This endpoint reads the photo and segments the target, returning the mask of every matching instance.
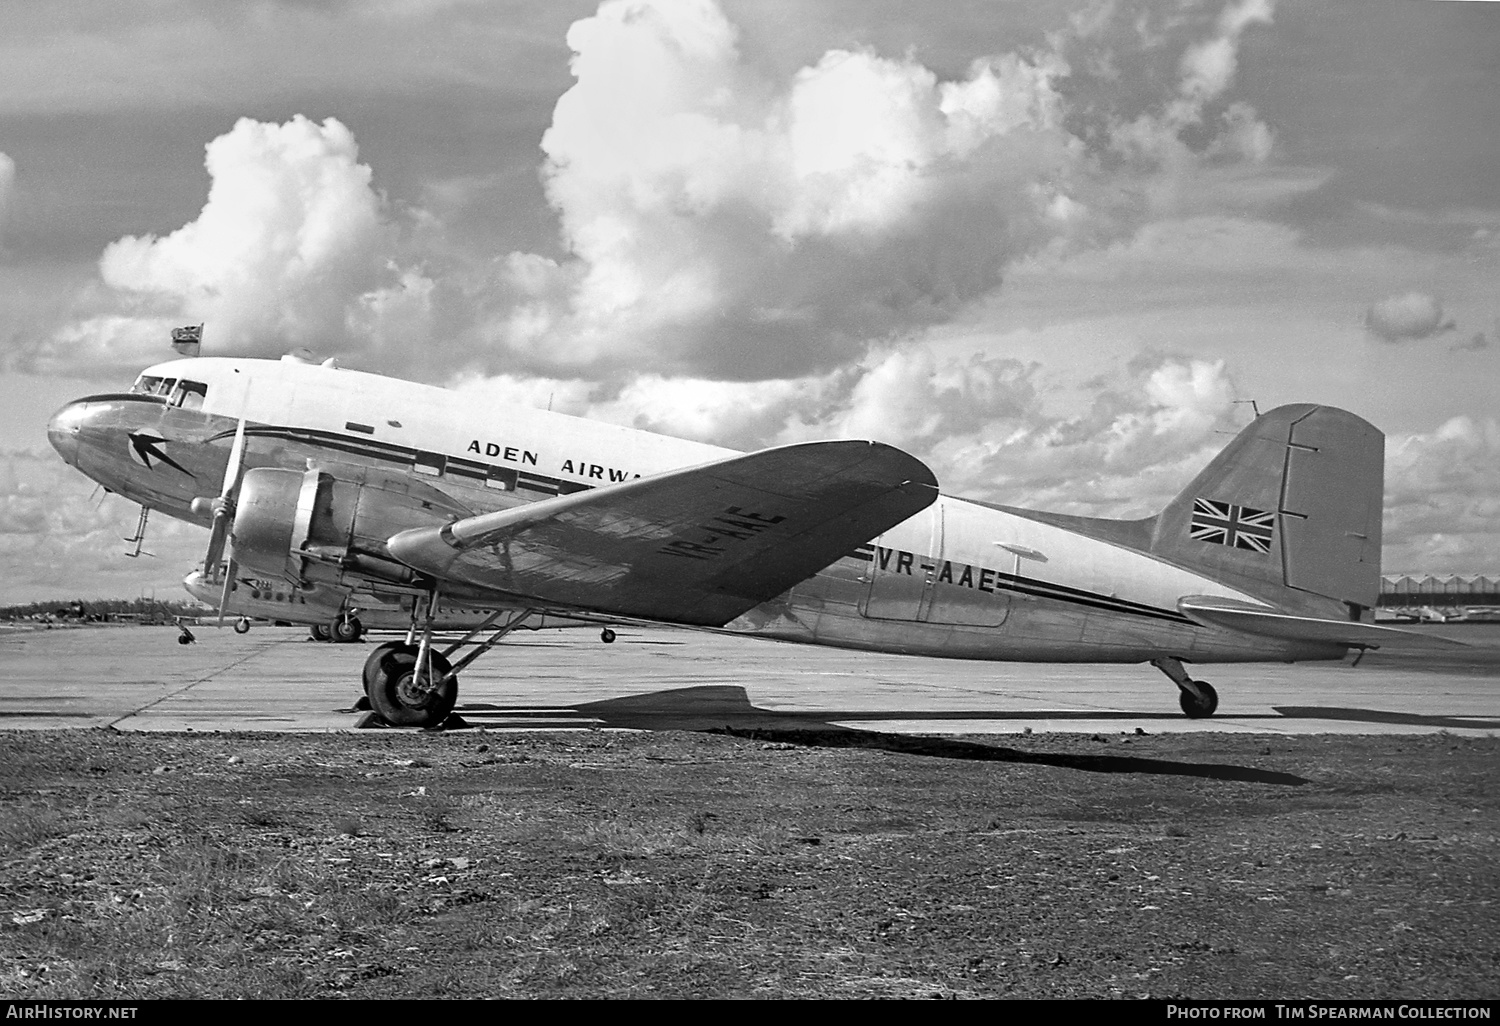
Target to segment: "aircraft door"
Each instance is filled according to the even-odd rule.
[[[921,513],[878,538],[871,545],[874,555],[870,568],[870,584],[861,610],[866,617],[876,619],[924,621],[933,590],[936,572],[935,559],[942,549],[943,521],[941,505],[935,502]]]
[[[993,540],[994,528],[987,511],[962,503],[956,503],[939,514],[944,518],[943,543],[923,619],[933,623],[971,626],[998,627],[1005,622],[1010,611],[1011,593],[998,586],[998,567],[970,565],[965,559],[980,554],[998,553]],[[934,506],[947,506],[941,500]]]

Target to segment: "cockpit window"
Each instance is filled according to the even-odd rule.
[[[134,393],[150,395],[170,396],[177,383],[177,379],[168,378],[157,376],[141,375],[136,381],[130,390]]]
[[[201,409],[206,394],[207,386],[202,383],[184,379],[179,382],[171,400],[171,405],[177,406],[187,409]]]

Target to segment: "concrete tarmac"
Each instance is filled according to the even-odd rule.
[[[1176,688],[1150,665],[988,663],[893,656],[766,642],[686,631],[620,628],[618,642],[604,646],[593,630],[517,632],[462,673],[457,711],[472,727],[499,729],[804,729],[830,725],[907,734],[1008,734],[1037,731],[1097,733],[1191,731],[1299,734],[1455,733],[1482,737],[1500,731],[1500,625],[1452,625],[1438,630],[1476,646],[1457,655],[1400,658],[1370,654],[1356,667],[1343,663],[1203,665],[1192,669],[1220,692],[1220,712],[1210,720],[1188,720],[1178,710]],[[257,626],[247,636],[211,627],[196,627],[197,644],[178,645],[175,628],[116,626],[0,629],[0,729],[52,729],[105,726],[136,731],[325,731],[354,729],[362,663],[378,637],[352,646],[312,642],[304,629]]]

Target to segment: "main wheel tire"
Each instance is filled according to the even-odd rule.
[[[1180,706],[1185,715],[1191,718],[1206,718],[1213,715],[1218,706],[1218,697],[1214,688],[1207,681],[1193,681],[1203,694],[1202,701],[1186,689],[1180,690],[1179,696]]]
[[[248,633],[251,627],[250,621],[243,617],[236,621],[233,627],[236,634],[244,634]]]
[[[435,651],[429,654],[431,674],[441,682],[434,686],[428,686],[417,678],[417,653],[404,645],[400,649],[386,653],[377,665],[368,691],[372,706],[390,725],[430,728],[439,726],[451,712],[457,699],[457,679],[450,674],[451,665]]]
[[[365,695],[369,695],[372,683],[383,659],[392,652],[403,650],[407,650],[414,654],[417,650],[416,645],[409,645],[401,641],[384,642],[372,651],[367,659],[363,669],[363,688]]]
[[[331,636],[329,628],[326,624],[314,624],[310,625],[310,636],[314,641],[326,642],[330,640]]]
[[[336,618],[328,628],[333,641],[340,643],[350,643],[358,641],[363,633],[362,624],[355,616]]]

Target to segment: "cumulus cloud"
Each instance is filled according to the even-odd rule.
[[[1180,101],[1195,109],[1176,116],[1184,120],[1196,117],[1203,104],[1221,95],[1231,83],[1237,70],[1239,40],[1245,29],[1254,24],[1270,24],[1273,13],[1273,0],[1243,0],[1226,6],[1220,16],[1213,36],[1190,47],[1181,58]]]
[[[101,287],[79,300],[79,313],[30,360],[31,366],[123,367],[159,354],[163,332],[176,323],[206,321],[205,341],[215,350],[267,356],[299,346],[346,354],[374,368],[406,366],[416,350],[431,374],[486,371],[618,381],[642,373],[715,380],[785,380],[850,367],[870,351],[901,344],[994,292],[1009,266],[1044,247],[1080,247],[1128,236],[1143,223],[1141,174],[1180,184],[1208,162],[1266,157],[1270,132],[1243,103],[1226,106],[1218,129],[1188,143],[1176,137],[1231,85],[1238,43],[1247,26],[1269,19],[1270,3],[1238,0],[1205,21],[1201,12],[1156,27],[1179,63],[1175,88],[1129,121],[1077,93],[1072,55],[1121,79],[1145,80],[1120,44],[1134,13],[1106,4],[1040,49],[978,57],[964,74],[945,79],[913,58],[834,49],[787,77],[776,77],[741,55],[737,30],[713,0],[609,0],[567,32],[575,84],[560,97],[542,142],[544,186],[560,228],[561,253],[478,253],[443,221],[443,208],[392,210],[375,189],[349,130],[338,121],[240,122],[206,148],[212,189],[198,218],[167,236],[126,236],[107,248],[100,261]],[[1104,164],[1111,144],[1117,158],[1138,136],[1136,178],[1116,179]]]
[[[1390,297],[1372,305],[1366,312],[1364,324],[1369,332],[1387,342],[1396,343],[1425,339],[1454,329],[1456,325],[1452,319],[1445,319],[1440,302],[1429,294],[1414,291]]]
[[[1500,421],[1462,416],[1446,421],[1434,431],[1387,439],[1385,544],[1386,572],[1453,573],[1493,572],[1500,569],[1495,553],[1500,552]]]
[[[61,328],[40,363],[88,362],[110,366],[126,365],[161,356],[166,330],[173,324],[205,322],[205,338],[217,349],[242,355],[274,355],[296,346],[337,347],[348,342],[347,323],[370,325],[370,311],[395,303],[400,296],[366,299],[363,323],[358,305],[390,275],[385,255],[396,241],[381,198],[371,186],[372,169],[358,162],[357,144],[348,128],[331,117],[320,125],[300,116],[280,125],[244,119],[206,146],[206,163],[212,186],[198,218],[166,236],[126,236],[106,247],[98,264],[105,291],[91,298],[104,309]]]
[[[1242,101],[1224,102],[1238,71],[1243,36],[1253,26],[1271,23],[1275,0],[1241,0],[1225,5],[1209,24],[1197,26],[1207,9],[1186,7],[1171,11],[1133,4],[1109,5],[1100,28],[1070,44],[1079,51],[1074,61],[1086,68],[1101,66],[1111,70],[1110,76],[1079,74],[1073,84],[1075,106],[1091,111],[1095,124],[1088,133],[1108,139],[1112,154],[1140,178],[1138,189],[1156,213],[1179,211],[1205,172],[1266,163],[1274,151],[1274,135],[1251,104]],[[1184,48],[1170,72],[1176,76],[1172,95],[1163,102],[1139,100],[1140,88],[1119,80],[1118,68],[1132,63],[1128,49],[1165,54],[1187,23],[1197,31],[1193,41]],[[1159,68],[1155,74],[1165,77],[1169,69]]]
[[[830,369],[946,319],[996,288],[1010,263],[1049,244],[1087,244],[1129,233],[1140,224],[1137,181],[1123,187],[1101,174],[1099,138],[1136,161],[1142,174],[1169,174],[1179,184],[1206,161],[1264,161],[1273,149],[1270,131],[1244,102],[1224,108],[1218,128],[1190,144],[1180,138],[1230,86],[1242,34],[1272,16],[1269,0],[1231,2],[1183,56],[1176,90],[1128,123],[1109,108],[1073,102],[1071,53],[1119,76],[1118,41],[1103,27],[1125,15],[1103,8],[1053,39],[1052,48],[978,58],[964,76],[946,81],[910,57],[893,58],[862,50],[832,50],[785,81],[768,80],[741,57],[736,29],[711,0],[610,0],[568,32],[576,83],[559,101],[543,143],[547,196],[559,215],[567,259],[512,253],[494,279],[496,296],[477,333],[487,363],[509,355],[537,373],[611,373],[644,367],[667,375],[759,379]]]
[[[944,82],[920,64],[863,51],[832,51],[782,84],[757,78],[739,56],[736,30],[714,4],[699,0],[650,3],[615,0],[569,30],[576,84],[559,101],[544,139],[546,188],[572,257],[559,263],[515,253],[502,277],[515,299],[486,333],[489,345],[524,357],[535,369],[638,367],[685,375],[760,379],[825,368],[854,359],[867,345],[944,319],[996,285],[1006,261],[1066,227],[1077,143],[1061,126],[1053,80],[1067,69],[1054,55],[978,60],[964,80]]]

